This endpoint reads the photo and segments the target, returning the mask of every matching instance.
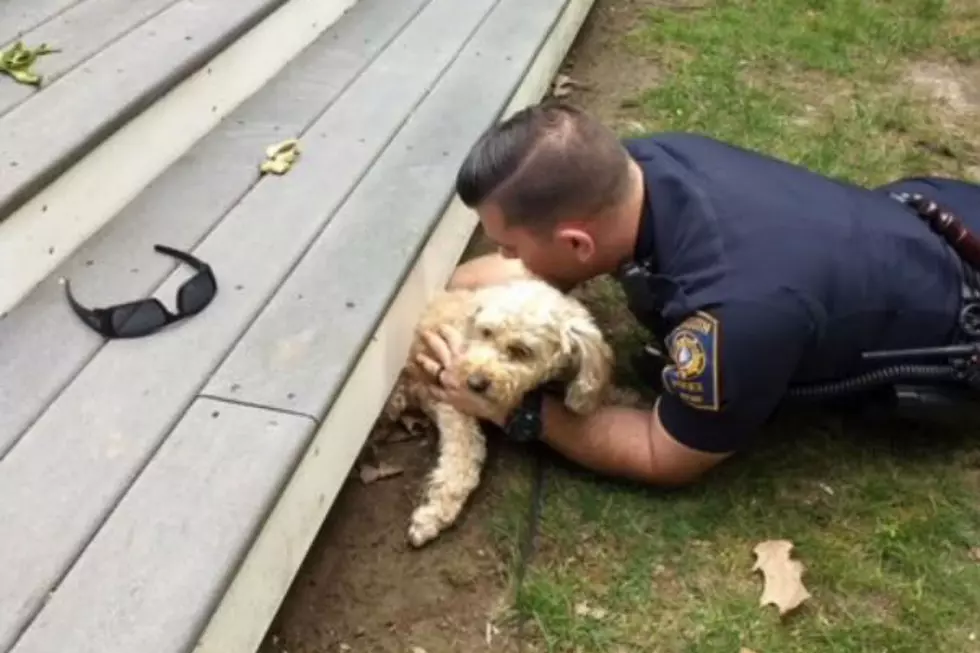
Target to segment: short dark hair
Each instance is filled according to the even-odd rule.
[[[601,215],[620,204],[629,190],[628,153],[613,131],[579,108],[564,102],[547,101],[524,108],[485,131],[470,150],[457,175],[456,190],[465,205],[473,209],[489,200],[499,207],[509,225],[540,229],[554,226],[563,219]]]

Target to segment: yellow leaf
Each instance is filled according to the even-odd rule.
[[[5,50],[0,51],[0,72],[7,74],[16,81],[25,84],[37,86],[41,81],[41,76],[31,70],[34,63],[40,56],[50,54],[58,51],[43,44],[35,48],[28,48],[19,40]]]
[[[772,604],[777,606],[781,616],[795,609],[811,596],[801,581],[805,568],[802,563],[789,557],[794,544],[788,540],[769,540],[759,544],[753,549],[757,559],[752,571],[761,571],[764,578],[764,589],[760,601],[761,606]]]
[[[298,139],[290,139],[280,143],[269,146],[266,150],[267,159],[260,165],[260,172],[281,175],[289,171],[300,154],[299,143]]]

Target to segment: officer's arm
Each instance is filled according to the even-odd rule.
[[[543,439],[566,456],[596,471],[659,485],[683,485],[694,481],[713,467],[745,446],[774,410],[786,390],[796,365],[815,331],[805,308],[791,301],[730,305],[693,318],[671,334],[672,351],[676,364],[666,369],[664,381],[671,390],[660,397],[653,412],[615,406],[604,408],[585,420],[567,411],[558,399],[547,401],[543,415]]]
[[[731,454],[725,453],[712,453],[700,451],[682,444],[665,430],[659,418],[659,410],[646,410],[615,406],[604,407],[585,419],[567,410],[558,398],[546,397],[542,418],[542,439],[551,447],[566,457],[592,470],[615,477],[624,478],[661,486],[678,486],[691,483]]]

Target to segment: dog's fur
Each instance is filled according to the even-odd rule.
[[[566,381],[564,404],[578,414],[590,413],[599,406],[612,378],[613,353],[585,306],[539,280],[522,280],[471,290],[444,291],[429,304],[417,327],[409,359],[385,409],[385,418],[395,423],[406,409],[418,408],[434,422],[439,435],[439,459],[426,481],[422,502],[413,513],[407,538],[416,548],[430,541],[455,522],[472,491],[478,486],[486,452],[485,440],[478,421],[431,397],[425,372],[415,362],[416,355],[426,349],[420,333],[446,324],[462,334],[465,350],[458,373],[465,382],[486,386],[481,395],[509,411],[518,405],[526,392],[547,381]]]

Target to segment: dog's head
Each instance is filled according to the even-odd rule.
[[[517,405],[526,392],[547,381],[560,380],[568,382],[564,403],[576,413],[587,413],[596,409],[611,378],[614,354],[583,304],[541,281],[521,280],[479,289],[472,296],[472,309],[465,335],[465,352],[461,370],[470,389],[509,409]]]

